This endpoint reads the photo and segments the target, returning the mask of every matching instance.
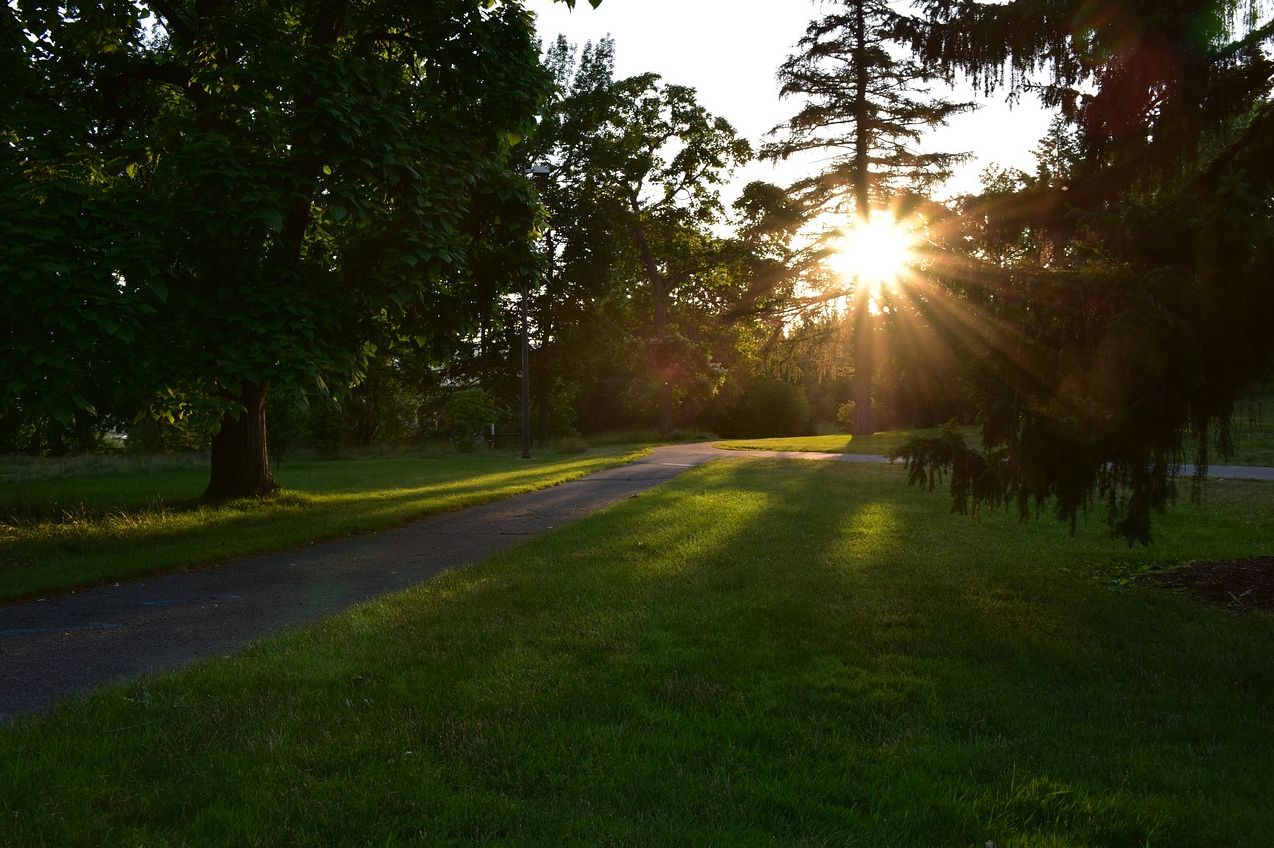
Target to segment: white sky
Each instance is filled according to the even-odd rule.
[[[696,87],[702,106],[730,121],[740,133],[758,147],[764,134],[799,110],[799,100],[779,101],[776,73],[811,20],[819,14],[819,4],[810,0],[604,0],[599,9],[592,9],[586,0],[579,0],[574,11],[551,0],[528,0],[527,6],[537,14],[539,34],[547,45],[560,33],[579,44],[612,34],[616,43],[616,74],[621,77],[647,72],[659,73],[668,82]],[[987,163],[1031,169],[1034,161],[1030,153],[1047,128],[1050,116],[1029,97],[1010,110],[1001,97],[973,113],[957,117],[949,127],[935,134],[931,149],[972,152],[975,159],[959,171],[948,188],[953,194],[977,189],[979,173]],[[787,184],[811,169],[808,163],[788,162],[777,166],[757,162],[737,174],[728,201],[751,179]],[[954,99],[977,99],[966,91]]]

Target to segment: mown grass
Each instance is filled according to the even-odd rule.
[[[213,506],[196,500],[207,482],[207,466],[188,465],[8,482],[0,493],[0,601],[210,563],[250,554],[285,549],[319,540],[384,528],[416,517],[457,509],[548,486],[628,461],[643,451],[630,448],[602,449],[574,456],[546,455],[525,462],[506,452],[336,460],[300,460],[281,463],[275,471],[285,490],[269,498]]]
[[[1232,430],[1234,448],[1232,456],[1223,460],[1217,457],[1214,461],[1233,465],[1274,466],[1274,396],[1265,396],[1239,406],[1236,410]]]
[[[885,455],[889,450],[900,447],[912,436],[936,437],[942,433],[942,428],[929,428],[880,432],[869,435],[858,435],[838,434],[817,436],[727,440],[715,443],[716,447],[729,450],[755,450],[871,454]],[[967,441],[975,447],[980,444],[980,429],[976,425],[960,428]]]
[[[1149,549],[1126,547],[1093,522],[1075,539],[1052,520],[1023,525],[1003,514],[976,521],[949,514],[944,496],[906,488],[897,467],[723,461],[514,551],[220,661],[110,689],[0,734],[0,820],[11,845],[454,845],[985,846],[1265,846],[1274,826],[1269,790],[1274,761],[1274,616],[1229,614],[1172,594],[1117,584],[1110,577],[1183,560],[1268,553],[1274,485],[1215,483],[1203,505],[1183,504],[1158,524],[1159,542]]]
[[[939,436],[942,428],[876,432],[870,436],[839,434],[818,436],[728,440],[716,442],[716,447],[731,450],[754,450],[873,454],[886,454],[889,450],[901,447],[910,436]],[[1274,399],[1268,399],[1250,411],[1244,408],[1235,417],[1233,429],[1233,452],[1229,458],[1212,455],[1213,464],[1274,467]],[[967,442],[975,447],[981,443],[980,426],[973,425],[960,428]]]

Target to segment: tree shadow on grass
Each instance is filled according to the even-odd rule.
[[[1256,844],[1269,816],[1257,790],[1268,773],[1271,631],[1171,600],[1112,591],[1056,567],[1072,553],[1047,532],[950,516],[887,469],[723,461],[560,532],[300,633],[264,642],[238,658],[118,688],[0,739],[0,772],[19,841],[39,820],[45,840],[70,842],[88,829],[190,843],[317,841],[364,844],[414,840],[532,844],[893,845],[1050,845]]]

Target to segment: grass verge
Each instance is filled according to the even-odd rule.
[[[1274,466],[1274,397],[1268,395],[1237,405],[1232,428],[1233,454],[1224,460],[1214,456],[1213,461],[1220,464],[1255,466]]]
[[[716,447],[729,450],[755,450],[871,454],[884,454],[890,450],[901,446],[912,436],[937,437],[943,432],[941,428],[920,429],[880,432],[870,435],[854,435],[840,434],[818,436],[728,440],[717,442]],[[976,448],[980,443],[980,429],[977,425],[960,428],[968,443]]]
[[[941,428],[879,432],[869,436],[840,434],[818,436],[728,440],[715,443],[716,447],[729,450],[755,450],[871,454],[884,454],[903,445],[908,438],[916,435],[934,437],[941,435]],[[1212,464],[1264,467],[1274,466],[1274,421],[1269,420],[1270,410],[1274,408],[1274,400],[1266,399],[1258,410],[1254,405],[1251,411],[1241,410],[1236,414],[1233,429],[1233,453],[1225,459],[1213,454]],[[973,425],[960,428],[967,442],[974,447],[980,446],[980,426]],[[1187,444],[1187,459],[1192,458]]]
[[[470,506],[553,485],[632,460],[645,450],[613,448],[571,456],[546,455],[527,461],[502,453],[368,459],[288,461],[275,468],[284,490],[269,498],[212,506],[196,500],[206,483],[207,467],[183,466],[143,472],[64,477],[8,483],[0,497],[0,601],[223,561],[240,556],[285,549],[315,541],[385,528],[414,518]]]
[[[514,844],[518,845],[923,846],[1264,846],[1274,826],[1268,791],[1274,760],[1274,616],[1235,616],[1165,592],[1120,585],[1109,577],[1196,558],[1230,558],[1266,552],[1274,485],[1238,482],[1214,483],[1204,504],[1184,504],[1160,521],[1156,546],[1129,549],[1092,521],[1075,539],[1051,520],[1024,525],[1000,513],[975,521],[948,514],[945,496],[905,488],[898,467],[722,461],[514,551],[217,662],[116,687],[0,734],[0,815],[9,845]]]

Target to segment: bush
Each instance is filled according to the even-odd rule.
[[[485,433],[498,416],[498,411],[494,402],[486,391],[480,388],[475,387],[455,390],[447,400],[442,412],[442,428],[445,435],[462,451],[473,451],[482,441]]]
[[[801,385],[763,376],[751,383],[743,392],[738,400],[728,411],[721,427],[722,435],[733,438],[756,438],[807,435],[813,430],[810,404]]]
[[[839,406],[837,413],[837,422],[844,433],[852,433],[854,429],[856,410],[856,406],[855,402],[851,400]]]

